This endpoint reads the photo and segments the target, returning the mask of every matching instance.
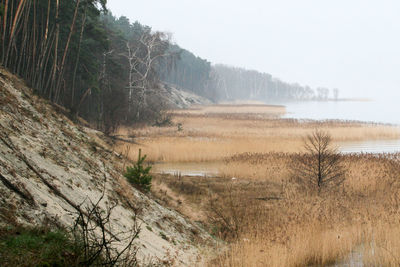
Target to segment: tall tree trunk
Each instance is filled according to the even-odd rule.
[[[73,18],[70,29],[67,41],[65,47],[61,63],[60,67],[58,80],[57,82],[55,102],[57,102],[59,98],[61,86],[61,82],[63,79],[64,69],[66,57],[68,52],[69,46],[74,29],[75,24],[77,16],[80,0],[77,0],[74,13]]]
[[[31,46],[32,48],[31,54],[32,52],[31,66],[29,76],[30,76],[30,80],[33,81],[35,76],[37,75],[35,72],[36,60],[37,60],[36,56],[38,43],[37,42],[37,22],[36,24],[37,19],[36,15],[37,11],[36,5],[36,1],[33,1],[33,24],[32,41],[33,39],[32,44]]]
[[[44,41],[47,41],[49,29],[49,22],[50,12],[51,4],[50,0],[48,0],[48,7],[47,11],[46,24],[44,37]],[[57,2],[57,10],[58,8],[58,0]]]
[[[78,46],[77,57],[75,63],[73,74],[72,84],[71,101],[71,108],[75,107],[74,106],[75,89],[76,75],[79,62],[81,46],[83,35],[84,30],[86,21],[86,7],[84,13],[82,16],[82,22],[79,40]]]
[[[14,67],[14,69],[15,73],[19,74],[26,79],[26,75],[25,68],[29,60],[28,54],[29,52],[29,43],[30,45],[29,34],[28,26],[29,18],[29,14],[31,5],[31,1],[29,1],[26,6],[24,14],[21,25],[22,29],[22,36],[19,37],[23,39],[19,39],[20,44],[19,51],[19,55],[17,52],[16,57],[18,58]],[[14,33],[14,36],[18,36],[18,33]]]
[[[6,38],[6,32],[8,27],[7,26],[8,8],[8,0],[5,0],[4,11],[3,21],[2,34],[2,57],[1,62],[4,63],[5,57]]]
[[[56,32],[54,54],[54,61],[52,74],[50,79],[49,98],[51,100],[52,100],[54,87],[55,87],[56,76],[58,67],[58,61],[57,63],[58,56],[58,52],[59,32],[59,28],[60,30],[59,21],[59,0],[56,0],[56,13],[55,17],[56,25]]]
[[[8,64],[8,60],[10,56],[12,47],[13,45],[16,29],[18,25],[21,13],[26,2],[26,0],[20,0],[15,13],[12,25],[10,30],[10,34],[8,47],[5,62],[6,67]]]
[[[44,35],[43,39],[40,43],[40,53],[37,60],[36,71],[35,69],[36,74],[33,81],[34,86],[43,94],[46,92],[46,88],[43,88],[44,83],[45,84],[43,80],[46,76],[46,75],[43,70],[47,70],[47,66],[48,58],[50,57],[50,53],[47,51],[51,51],[51,48],[53,44],[53,41],[49,41],[49,22],[50,16],[51,2],[52,1],[48,0],[47,12],[46,19],[44,24],[45,26],[43,35]],[[43,66],[44,62],[46,62],[46,66],[44,69]],[[51,36],[53,36],[54,31],[53,33],[54,28],[53,27]],[[52,73],[48,74],[51,78],[52,74]]]

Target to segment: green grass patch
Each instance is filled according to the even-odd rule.
[[[0,230],[0,252],[1,266],[77,266],[79,261],[79,256],[78,246],[70,240],[67,233],[60,230],[53,231],[45,229],[35,229],[10,228]]]

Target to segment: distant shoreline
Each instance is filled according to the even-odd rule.
[[[286,106],[282,104],[267,104],[261,103],[257,104],[243,103],[242,104],[238,103],[237,104],[231,103],[232,104],[226,103],[218,103],[220,104],[208,105],[206,106],[213,107],[211,106],[226,107],[281,107],[285,108]]]
[[[325,101],[334,102],[371,102],[375,100],[368,98],[340,98],[338,99],[333,99],[321,100],[317,100],[315,101],[319,101],[323,102]]]
[[[303,102],[370,102],[374,101],[374,99],[366,98],[340,98],[336,99],[331,98],[327,99],[323,99],[325,100],[317,99],[299,100],[290,100],[280,101],[277,103],[283,103],[280,105],[284,105],[284,103],[288,103]],[[270,101],[269,103],[271,103]]]
[[[206,106],[221,106],[230,107],[228,106],[235,107],[233,106],[239,107],[237,106],[244,107],[256,106],[275,107],[285,107],[286,102],[287,103],[304,102],[370,102],[374,101],[374,99],[368,98],[340,98],[336,99],[330,98],[329,99],[321,100],[316,99],[290,100],[282,100],[267,102],[260,101],[254,100],[240,100],[232,101],[228,102],[228,101],[216,103]]]

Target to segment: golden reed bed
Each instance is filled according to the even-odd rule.
[[[139,147],[147,154],[150,161],[159,162],[190,162],[215,161],[241,153],[249,152],[254,153],[277,152],[287,152],[291,153],[301,151],[304,137],[317,128],[328,131],[335,142],[370,140],[395,139],[400,138],[400,132],[398,127],[383,125],[368,124],[357,122],[327,121],[322,122],[316,121],[301,121],[290,119],[277,119],[275,115],[279,112],[285,111],[283,106],[254,105],[247,105],[237,106],[226,105],[222,106],[215,106],[186,110],[174,111],[170,114],[174,125],[169,127],[146,127],[134,129],[123,128],[119,130],[118,134],[124,136],[134,136],[138,145],[130,145],[129,157],[134,160]],[[126,150],[126,143],[121,142],[116,145],[116,149],[121,152]],[[181,130],[177,129],[180,124]]]
[[[347,263],[358,260],[368,266],[398,266],[400,261],[397,257],[400,253],[400,227],[398,223],[400,219],[400,173],[399,154],[395,157],[363,155],[347,155],[344,160],[348,170],[346,179],[342,187],[336,190],[329,190],[319,193],[305,189],[291,179],[290,166],[296,162],[294,158],[301,155],[279,153],[245,154],[235,156],[221,164],[226,166],[228,170],[238,162],[243,170],[254,175],[232,179],[228,172],[225,177],[184,177],[155,174],[153,193],[168,204],[195,221],[200,221],[209,227],[210,231],[218,237],[229,242],[228,249],[223,249],[217,255],[213,255],[210,266],[324,266],[339,262]]]
[[[302,121],[287,119],[277,119],[277,114],[282,111],[282,107],[244,105],[240,106],[217,106],[172,112],[173,127],[147,127],[136,129],[121,129],[119,135],[133,137],[138,144],[117,143],[115,149],[136,160],[138,147],[142,149],[151,162],[214,162],[221,177],[205,178],[155,174],[152,192],[162,201],[196,221],[201,221],[216,236],[229,242],[220,252],[210,255],[210,266],[324,266],[336,263],[363,263],[367,266],[400,266],[400,175],[399,156],[346,155],[344,159],[348,170],[345,182],[338,190],[317,193],[303,188],[292,179],[291,168],[302,149],[304,137],[317,128],[328,131],[336,142],[399,138],[399,128],[391,126],[337,121]]]

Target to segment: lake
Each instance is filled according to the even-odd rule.
[[[359,141],[343,142],[335,144],[338,146],[340,152],[345,154],[352,153],[393,153],[400,152],[400,140],[399,139],[395,140],[379,140]]]
[[[392,124],[400,125],[400,105],[398,99],[394,98],[394,99],[367,101],[318,101],[296,102],[290,102],[280,103],[286,106],[286,112],[285,118],[307,119],[322,120],[332,119],[345,120],[352,120],[370,122]]]
[[[287,102],[282,104],[286,106],[287,113],[282,117],[286,118],[324,120],[343,120],[390,124],[400,126],[400,105],[398,99],[394,98],[392,99],[369,101],[319,101],[297,102]],[[389,153],[400,152],[400,140],[370,140],[372,141],[349,142],[338,143],[341,153]]]

